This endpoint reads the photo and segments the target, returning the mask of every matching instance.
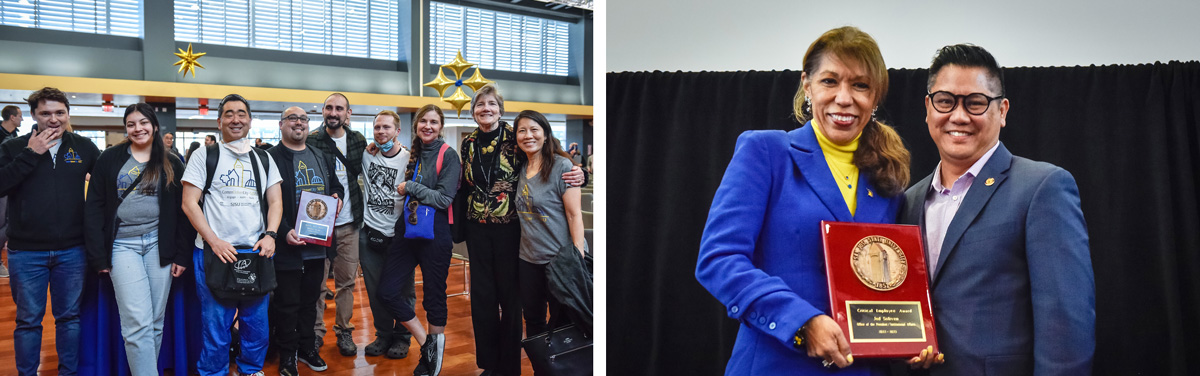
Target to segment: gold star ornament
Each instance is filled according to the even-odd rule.
[[[422,85],[438,91],[439,97],[456,109],[460,118],[463,108],[471,101],[471,97],[465,93],[464,86],[476,91],[485,85],[494,82],[484,78],[479,67],[472,63],[467,62],[460,50],[454,60],[440,66],[435,79]],[[476,68],[473,74],[469,79],[464,79],[466,71],[472,67]],[[455,79],[449,79],[444,73],[444,69],[448,69],[455,74]],[[450,88],[454,88],[450,97],[445,97],[446,93]]]
[[[180,66],[178,72],[183,72],[185,76],[190,72],[194,79],[196,67],[205,68],[200,64],[198,63],[198,59],[207,53],[194,53],[191,43],[189,43],[187,52],[180,48],[178,52],[173,54],[181,59],[172,65]]]

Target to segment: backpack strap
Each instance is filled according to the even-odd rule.
[[[252,148],[250,155],[251,162],[255,176],[256,189],[260,203],[260,208],[264,229],[270,228],[267,223],[268,205],[264,196],[264,189],[263,185],[266,182],[263,178],[264,174],[261,174],[259,168],[259,161],[261,159],[265,175],[269,176],[269,162],[266,152],[258,148]],[[258,158],[254,157],[257,153]]]
[[[215,144],[206,146],[206,183],[202,190],[202,199],[209,194],[212,183],[216,170],[219,159],[220,152],[218,144],[214,143]]]
[[[450,148],[447,143],[443,143],[440,147],[436,163],[436,172],[440,179],[440,173],[443,165],[444,155],[445,151]],[[454,217],[453,202],[447,209],[449,224],[454,224]],[[455,190],[457,192],[457,186]]]

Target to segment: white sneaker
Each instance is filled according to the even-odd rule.
[[[2,264],[0,264],[0,278],[8,278],[9,276],[9,271],[7,267]]]

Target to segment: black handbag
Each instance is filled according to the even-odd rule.
[[[257,252],[251,253],[236,253],[236,262],[224,263],[215,255],[209,246],[205,243],[205,282],[214,297],[227,300],[248,300],[260,298],[277,288],[277,284],[273,259],[261,256]]]
[[[256,252],[252,253],[237,253],[235,262],[227,263],[222,262],[215,254],[209,244],[204,242],[204,253],[205,283],[214,297],[227,300],[248,300],[260,298],[275,289],[277,285],[274,263],[272,258],[261,256]],[[267,223],[267,205],[263,196],[261,184],[256,184],[256,190],[258,194],[264,224]],[[259,169],[258,159],[254,157],[261,149],[255,149],[250,155],[256,182],[263,182]],[[240,249],[250,248],[253,246],[234,246]],[[211,170],[215,170],[215,162],[208,162],[212,166]],[[268,160],[263,152],[263,159],[264,163]],[[206,190],[210,183],[206,183]]]
[[[529,359],[534,370],[539,375],[560,376],[582,376],[593,375],[593,338],[589,337],[578,325],[571,324],[542,333],[522,340],[522,345]]]

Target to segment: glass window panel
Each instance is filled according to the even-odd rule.
[[[569,67],[569,25],[564,22],[436,2],[430,2],[430,61],[438,64],[452,61],[458,52],[462,51],[464,58],[482,68],[540,74],[567,76]]]

